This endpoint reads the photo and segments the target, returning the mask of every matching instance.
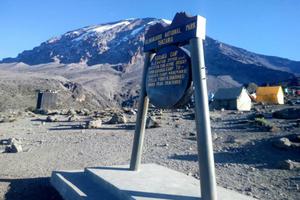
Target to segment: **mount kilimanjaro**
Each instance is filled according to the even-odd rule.
[[[105,106],[113,104],[119,105],[136,98],[138,94],[139,83],[143,64],[143,46],[144,36],[148,28],[155,23],[170,24],[169,20],[150,18],[142,19],[130,19],[109,23],[84,27],[47,40],[31,50],[24,51],[15,58],[6,58],[0,61],[0,70],[10,71],[10,73],[22,73],[22,75],[30,73],[36,73],[55,77],[54,79],[61,83],[62,86],[55,86],[55,88],[74,90],[74,85],[78,85],[77,89],[94,99],[93,103]],[[300,62],[272,56],[267,56],[258,54],[217,41],[207,36],[204,44],[206,65],[208,74],[208,84],[209,90],[214,91],[220,87],[228,87],[235,86],[252,82],[259,84],[266,84],[279,83],[300,74]],[[39,86],[35,84],[35,89],[47,86]],[[70,91],[74,97],[74,91]],[[64,86],[69,83],[68,87]]]
[[[71,31],[57,37],[52,38],[31,50],[27,50],[21,53],[15,58],[6,58],[1,61],[2,63],[21,62],[31,65],[41,64],[53,62],[57,62],[66,64],[71,63],[85,63],[90,66],[97,64],[117,64],[124,65],[134,62],[135,57],[142,54],[144,35],[147,29],[152,25],[156,23],[170,23],[170,21],[151,18],[143,19],[129,19],[100,25],[90,26]],[[230,75],[236,80],[243,82],[253,81],[258,83],[262,82],[277,81],[285,77],[289,74],[281,72],[300,73],[300,62],[293,61],[277,57],[260,55],[219,42],[207,36],[205,42],[206,64],[208,69],[208,73],[212,75]],[[257,72],[265,73],[260,79]],[[239,74],[243,74],[244,79],[239,78]],[[255,72],[255,76],[253,76],[252,70]],[[265,76],[267,74],[273,77]]]

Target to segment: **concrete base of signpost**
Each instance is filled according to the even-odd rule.
[[[160,200],[164,199],[173,200],[192,200],[201,199],[199,188],[200,188],[198,180],[192,177],[156,164],[142,164],[139,171],[131,171],[128,166],[103,167],[87,168],[85,170],[77,171],[59,171],[53,172],[51,179],[51,183],[65,200],[97,200],[101,199],[108,200],[130,200],[134,199],[139,200]],[[217,187],[218,199],[221,200],[254,200],[252,198],[221,187]]]

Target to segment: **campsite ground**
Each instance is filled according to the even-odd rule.
[[[99,129],[82,129],[81,126],[89,117],[81,115],[79,121],[69,122],[66,115],[57,115],[59,122],[44,122],[47,116],[43,115],[29,116],[24,113],[19,113],[16,121],[0,123],[0,139],[17,138],[22,141],[23,153],[0,153],[0,199],[14,200],[61,199],[57,193],[49,184],[49,178],[53,170],[68,169],[82,169],[89,166],[104,166],[129,164],[133,136],[135,115],[127,115],[129,123],[112,125],[105,123],[110,119],[110,114],[101,117],[104,123]],[[218,185],[261,199],[299,199],[300,173],[297,169],[290,170],[282,169],[278,163],[288,159],[300,162],[300,155],[299,150],[281,150],[272,145],[273,141],[281,137],[299,133],[299,127],[295,126],[296,120],[283,120],[268,118],[274,110],[282,108],[282,106],[257,106],[255,111],[246,112],[228,111],[215,111],[211,112],[212,129],[214,134],[214,151],[217,179]],[[160,124],[160,128],[146,129],[146,134],[143,158],[143,163],[156,163],[177,170],[194,177],[199,178],[196,147],[195,126],[192,109],[187,111],[166,111],[161,114],[157,113],[156,117]],[[263,113],[268,121],[279,128],[276,132],[262,130],[253,120],[253,114]]]

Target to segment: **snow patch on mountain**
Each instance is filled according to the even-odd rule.
[[[167,19],[163,19],[161,20],[167,24],[171,24],[172,22],[172,21]]]
[[[161,23],[161,20],[157,20],[159,19],[155,20],[154,20],[147,23],[149,25],[153,25],[159,23]]]
[[[120,22],[115,24],[107,25],[100,26],[93,29],[88,32],[93,31],[100,33],[101,33],[114,28],[118,26],[123,26],[121,25],[125,26],[130,24],[130,22],[128,21],[122,21]]]
[[[131,33],[132,36],[134,36],[145,28],[145,26],[141,26],[143,27],[140,27],[136,29],[134,29]]]
[[[77,30],[72,32],[72,35],[79,36],[75,38],[74,37],[73,41],[77,41],[86,40],[89,38],[89,35],[94,34],[100,35],[105,32],[108,31],[109,31],[117,27],[121,27],[121,28],[125,27],[130,24],[130,22],[126,20],[127,21],[122,21],[117,23],[111,24],[107,24],[103,25],[93,26],[86,28],[85,28],[80,31]]]
[[[46,44],[47,43],[49,44],[54,43],[60,40],[61,38],[61,36],[56,36],[58,37],[49,38],[51,39],[47,40]]]

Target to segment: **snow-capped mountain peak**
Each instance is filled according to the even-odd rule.
[[[110,23],[88,26],[67,32],[59,36],[52,38],[31,50],[22,52],[15,58],[9,58],[3,59],[0,63],[17,62],[22,62],[31,65],[49,63],[53,62],[66,64],[73,63],[84,63],[88,65],[105,64],[111,65],[123,70],[130,65],[142,66],[143,58],[143,45],[145,33],[149,27],[155,24],[160,23],[167,25],[172,22],[165,19],[145,18],[143,19],[130,19],[122,20]],[[235,47],[225,44],[208,37],[206,37],[205,44],[205,50],[206,64],[208,68],[208,73],[214,75],[230,75],[240,82],[258,81],[263,81],[269,76],[270,80],[276,79],[280,80],[285,79],[291,75],[282,72],[296,73],[300,74],[300,63],[280,58],[261,55],[257,54]],[[242,71],[246,72],[247,76],[245,78]]]
[[[39,46],[29,51],[25,51],[19,54],[17,58],[12,58],[4,59],[3,62],[19,61],[23,61],[28,64],[38,64],[51,62],[70,63],[78,63],[84,61],[89,65],[105,63],[113,64],[122,63],[127,63],[131,61],[131,57],[137,52],[141,52],[141,48],[145,32],[148,27],[155,23],[165,23],[169,21],[151,18],[146,18],[144,19],[129,19],[117,21],[115,22],[89,26],[74,30],[52,38],[43,43]]]

